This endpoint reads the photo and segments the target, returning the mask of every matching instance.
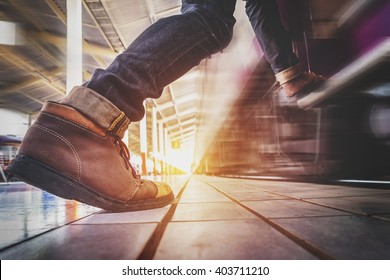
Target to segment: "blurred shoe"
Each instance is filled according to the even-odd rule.
[[[298,65],[281,72],[275,75],[277,80],[282,88],[282,92],[287,98],[288,102],[293,103],[304,97],[308,95],[322,86],[327,79],[324,77],[311,72],[302,71]]]
[[[7,172],[39,188],[66,199],[72,199],[107,210],[116,212],[140,210],[162,207],[172,202],[175,196],[167,184],[142,179],[136,173],[129,161],[130,157],[127,147],[121,140],[121,132],[108,131],[97,125],[78,111],[67,105],[51,102],[46,102],[38,118],[28,131],[20,148],[18,156],[8,166]]]

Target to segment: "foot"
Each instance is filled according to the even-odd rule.
[[[296,101],[301,98],[309,94],[313,91],[319,88],[326,80],[326,78],[320,75],[318,75],[312,72],[301,72],[303,73],[294,79],[287,82],[282,85],[282,92],[286,95],[290,102],[292,101]]]
[[[119,136],[107,131],[94,123],[71,107],[58,103],[46,102],[38,119],[29,129],[20,148],[18,156],[8,167],[7,172],[12,175],[53,194],[66,199],[72,199],[110,211],[128,211],[141,210],[162,207],[172,202],[175,196],[167,184],[143,180],[136,174],[129,161],[130,157],[126,146],[121,140]]]

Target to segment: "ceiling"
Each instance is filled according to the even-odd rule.
[[[156,112],[157,120],[167,132],[172,142],[180,143],[181,152],[195,154],[199,157],[225,118],[244,85],[248,76],[261,58],[262,54],[254,40],[253,32],[245,16],[244,1],[237,1],[235,34],[232,42],[225,51],[207,59],[178,80],[166,87],[160,99],[146,101],[147,112],[146,117],[148,133],[148,152],[152,151],[152,110]],[[1,0],[0,5],[0,21],[16,23],[17,33],[21,38],[17,40],[14,45],[0,44],[0,108],[7,108],[26,113],[34,117],[46,100],[59,101],[66,95],[66,25],[67,19],[66,0],[39,0],[33,1],[11,0]],[[82,0],[83,36],[83,80],[87,81],[96,68],[106,68],[118,53],[122,52],[143,30],[160,18],[180,13],[181,0]],[[335,15],[356,1],[328,1],[312,0],[312,16],[322,24],[333,22]],[[131,124],[129,138],[131,151],[138,154],[140,149],[139,136],[139,123]]]

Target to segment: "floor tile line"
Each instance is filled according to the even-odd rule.
[[[301,200],[303,201],[311,204],[334,210],[342,211],[343,212],[354,215],[366,217],[369,217],[369,214],[365,214],[353,211],[349,211],[341,208],[327,205],[307,200]]]
[[[346,214],[354,215],[371,218],[377,220],[382,220],[371,216],[376,214],[374,214],[362,213],[354,211],[347,210],[337,207],[319,203],[317,202],[312,201],[312,199],[318,199],[316,198],[299,198],[286,194],[282,195],[284,196],[291,199],[297,200],[308,203],[313,205],[320,206],[326,208],[343,212],[348,213]],[[318,197],[321,198],[336,198],[363,197],[367,197],[362,195],[363,196],[348,196],[328,197]],[[272,194],[281,195],[280,193],[265,190],[268,192]]]
[[[330,215],[332,214],[326,215],[319,215],[313,216],[315,215],[307,216],[297,216],[291,217],[293,216],[285,217],[271,217],[267,219],[273,220],[277,220],[281,219],[285,220],[302,219],[321,218],[325,218],[340,217],[352,217],[356,215],[345,213],[347,214],[340,214]]]
[[[179,220],[171,221],[171,223],[189,223],[194,222],[198,223],[203,222],[210,222],[227,221],[256,221],[256,219],[246,218],[236,219],[220,218],[222,219],[217,218],[219,219],[212,219],[204,220],[200,219],[196,220]]]
[[[72,221],[55,227],[49,229],[34,235],[26,238],[22,240],[15,242],[17,243],[10,244],[4,247],[0,248],[0,253],[7,250],[12,250],[13,248],[18,246],[24,243],[26,243],[34,239],[39,237],[56,230],[64,227],[72,225],[73,223],[78,221],[96,214],[99,212],[101,212],[101,210],[99,210],[95,213],[92,213]]]
[[[369,218],[376,220],[383,220],[376,217],[373,216],[378,214],[374,213],[370,213],[372,214],[367,213],[363,213],[355,211],[346,210],[338,207],[332,206],[327,205],[307,200],[302,200],[302,201],[315,205],[323,207],[330,209],[341,211],[346,213],[362,217]]]
[[[182,205],[186,205],[203,204],[217,204],[215,203],[222,204],[233,204],[232,201],[187,201],[179,203]]]
[[[137,259],[140,260],[152,260],[154,257],[162,238],[165,231],[168,225],[172,219],[177,207],[180,200],[186,188],[192,177],[191,175],[184,184],[168,211],[163,218],[158,224],[156,228],[147,242]]]
[[[125,225],[142,224],[155,224],[159,222],[155,221],[151,221],[145,222],[138,221],[136,222],[127,222],[121,223],[123,222],[107,223],[109,222],[101,223],[72,223],[68,225],[71,226],[91,226],[102,225],[106,226],[115,225]]]
[[[226,193],[222,191],[218,188],[204,181],[203,181],[213,188],[218,191],[237,204],[253,214],[265,222],[273,228],[281,233],[291,240],[296,243],[315,256],[320,259],[336,259],[334,257],[320,248],[301,238],[295,235],[289,231],[278,224],[243,204],[238,200]]]

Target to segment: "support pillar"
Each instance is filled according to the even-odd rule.
[[[147,175],[147,136],[146,117],[147,119],[146,113],[144,117],[140,122],[140,150],[142,161],[142,175]]]
[[[154,107],[152,107],[152,143],[153,161],[154,166],[153,169],[153,173],[155,176],[158,175],[157,168],[157,160],[156,158],[158,150],[157,143],[158,132],[157,131],[157,117],[156,108]]]
[[[168,161],[169,161],[169,137],[167,128],[164,128],[164,146],[165,164],[165,171],[168,176],[170,173],[170,165]]]
[[[160,159],[161,171],[164,175],[165,174],[164,163],[165,158],[164,143],[164,126],[163,122],[160,121],[158,124],[158,131],[159,153],[161,158]]]
[[[69,93],[74,86],[78,86],[82,84],[83,80],[82,73],[83,71],[82,60],[82,0],[67,0],[66,4],[67,6],[67,68],[66,89],[66,93]]]

